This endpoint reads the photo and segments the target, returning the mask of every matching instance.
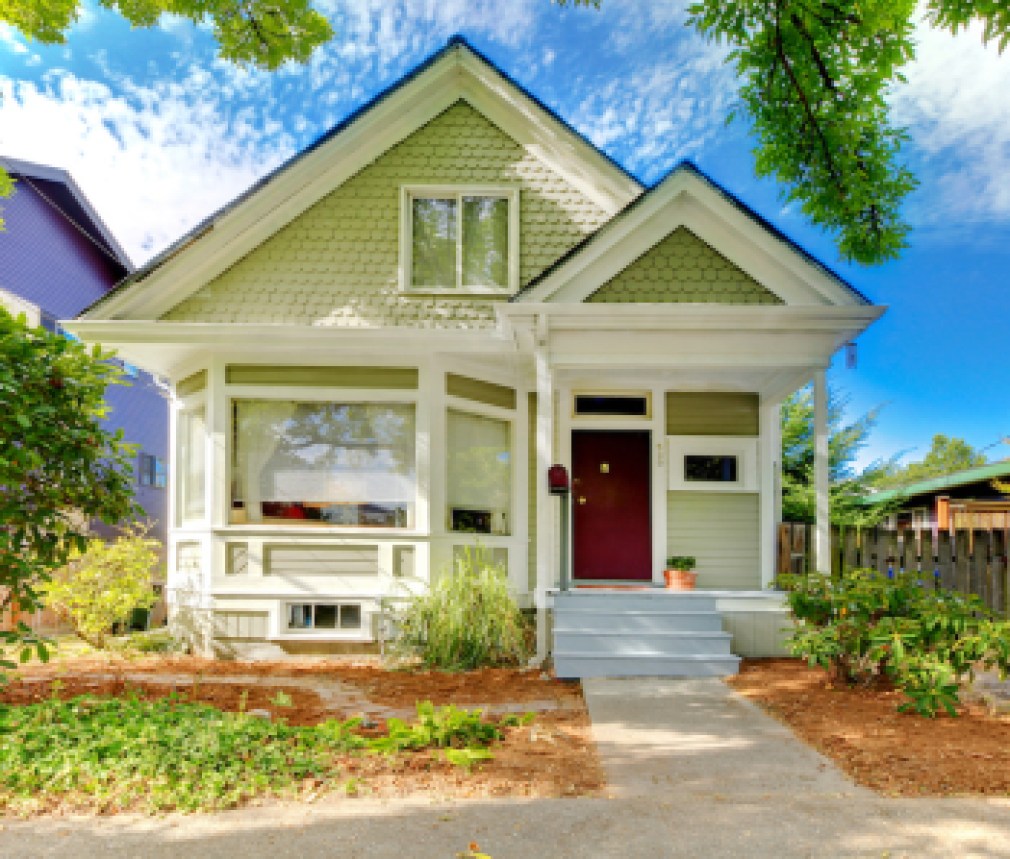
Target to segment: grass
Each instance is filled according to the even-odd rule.
[[[531,716],[488,722],[481,712],[418,704],[418,719],[410,724],[390,718],[385,736],[367,737],[358,733],[359,720],[330,720],[314,726],[293,726],[186,701],[176,695],[148,702],[129,694],[124,698],[77,697],[63,702],[55,697],[27,706],[0,706],[0,807],[20,815],[73,807],[109,813],[128,809],[149,812],[214,810],[234,807],[255,797],[296,795],[305,783],[339,786],[341,756],[357,753],[397,754],[428,749],[468,771],[475,762],[491,757],[488,748],[503,737],[502,727],[530,721]]]

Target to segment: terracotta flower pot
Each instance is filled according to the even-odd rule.
[[[694,590],[698,572],[692,570],[666,569],[664,572],[666,588],[674,590]]]

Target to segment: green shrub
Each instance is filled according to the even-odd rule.
[[[500,565],[495,565],[485,549],[479,547],[467,550],[457,561],[454,571],[438,576],[428,593],[414,597],[396,620],[397,631],[393,649],[400,654],[419,657],[426,666],[452,670],[464,670],[487,666],[521,664],[529,654],[525,622],[515,600],[508,590],[506,575]]]
[[[921,582],[915,573],[885,575],[873,570],[856,570],[837,578],[822,574],[780,577],[780,584],[786,588],[795,626],[789,645],[793,653],[831,671],[840,680],[851,684],[887,681],[903,691],[908,700],[898,708],[933,717],[941,707],[954,716],[960,680],[978,668],[997,668],[1004,678],[1010,665],[1010,624],[996,619],[977,596],[934,589],[932,582]]]
[[[43,603],[68,621],[77,635],[93,647],[104,649],[114,625],[127,623],[135,609],[151,609],[156,600],[152,584],[152,574],[159,560],[159,541],[146,537],[148,526],[136,525],[127,528],[121,536],[110,542],[99,539],[89,541],[85,552],[73,551],[68,564],[55,572],[39,589]]]

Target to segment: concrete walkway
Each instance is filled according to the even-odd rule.
[[[563,859],[567,857],[871,857],[1010,857],[1010,800],[896,800],[879,798],[855,786],[825,760],[795,739],[791,733],[718,681],[636,679],[586,681],[586,693],[595,732],[612,785],[606,798],[568,800],[455,802],[335,800],[309,805],[274,805],[221,814],[153,819],[132,817],[48,819],[28,822],[2,821],[0,857],[244,857],[360,857],[370,859],[451,859],[473,842],[496,859]]]

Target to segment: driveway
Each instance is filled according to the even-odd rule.
[[[6,821],[0,834],[0,856],[107,857],[341,857],[450,859],[473,842],[496,859],[549,859],[567,857],[900,857],[1010,857],[1010,800],[954,799],[886,799],[857,787],[828,762],[718,680],[635,679],[586,681],[586,694],[596,737],[613,785],[604,798],[581,799],[434,802],[424,801],[326,800],[313,805],[272,805],[212,815],[189,816],[44,819],[26,822]]]

